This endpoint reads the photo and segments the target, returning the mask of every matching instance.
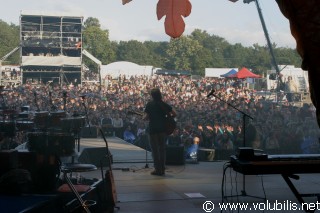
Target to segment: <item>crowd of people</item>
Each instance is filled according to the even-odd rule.
[[[311,103],[294,104],[285,100],[276,101],[247,87],[243,80],[226,78],[213,79],[203,78],[194,81],[187,76],[152,75],[154,76],[119,76],[116,80],[109,76],[105,76],[103,87],[99,84],[68,85],[50,84],[36,85],[26,84],[15,87],[5,88],[1,92],[2,108],[15,109],[19,115],[22,106],[28,106],[29,112],[46,111],[50,112],[62,110],[66,112],[68,116],[82,115],[87,114],[87,122],[92,126],[104,126],[106,120],[110,121],[105,127],[110,128],[115,135],[141,147],[149,149],[146,134],[148,126],[139,114],[144,111],[145,106],[150,98],[150,89],[159,88],[163,96],[163,100],[172,106],[177,113],[177,128],[173,134],[169,136],[167,141],[168,145],[191,147],[195,138],[200,138],[199,146],[219,150],[227,150],[231,152],[240,146],[250,146],[254,148],[262,149],[269,153],[319,153],[319,128],[316,122],[315,109]],[[215,90],[212,96],[206,97],[211,90]],[[242,137],[245,130],[246,136]]]

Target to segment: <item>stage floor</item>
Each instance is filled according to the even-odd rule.
[[[186,213],[221,212],[219,205],[222,200],[222,190],[223,168],[225,161],[200,162],[197,164],[186,163],[185,165],[168,165],[166,168],[166,175],[162,177],[149,175],[153,168],[152,162],[145,163],[145,150],[142,149],[115,137],[108,137],[107,139],[114,162],[112,165],[118,200],[118,205],[121,209],[114,212],[123,213],[177,213],[181,212]],[[231,168],[226,171],[226,183],[223,189],[226,195],[233,195],[241,194],[241,190],[245,189],[248,196],[236,196],[228,199],[228,201],[239,202],[248,202],[251,209],[243,210],[232,210],[235,212],[262,212],[263,208],[267,212],[304,212],[304,211],[284,209],[284,203],[289,204],[293,206],[297,201],[287,185],[280,175],[249,176],[245,176],[245,186],[242,181],[243,175],[233,172]],[[303,193],[320,193],[320,174],[305,174],[300,176],[300,180],[293,181],[299,191]],[[92,147],[105,148],[104,139],[96,138],[81,139],[81,150]],[[95,171],[81,174],[87,178],[101,178],[101,171]],[[212,202],[215,208],[207,211],[203,210],[203,204],[207,201]],[[267,208],[272,208],[276,202],[282,203],[282,209],[278,204],[278,210],[267,210]],[[308,198],[308,202],[316,202],[316,198]],[[148,151],[148,159],[151,160],[151,155]],[[267,202],[261,199],[266,195]],[[213,207],[210,202],[207,208]],[[223,212],[232,212],[230,209]],[[250,197],[256,196],[260,198]]]
[[[108,137],[106,138],[108,145],[109,149],[113,159],[113,163],[129,163],[136,162],[140,163],[142,162],[151,161],[152,157],[150,152],[144,150],[117,137]],[[107,152],[106,149],[106,144],[103,138],[80,138],[80,157],[84,150],[92,150],[93,154],[99,155],[101,156],[96,156],[97,158],[101,157],[103,158]]]

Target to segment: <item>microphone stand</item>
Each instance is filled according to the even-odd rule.
[[[2,101],[1,106],[2,110],[6,110],[7,108],[5,99],[3,94],[2,93],[1,89],[0,91],[1,103]],[[5,117],[7,116],[3,116],[3,123],[5,123]]]
[[[34,93],[34,99],[37,110],[37,112],[40,112],[40,110],[37,100],[37,94],[35,90]]]
[[[253,120],[253,117],[252,117],[246,113],[239,109],[233,105],[222,99],[218,96],[214,94],[214,90],[213,90],[206,96],[208,97],[212,96],[211,95],[218,99],[224,103],[225,103],[229,106],[236,110],[242,114],[243,121],[242,125],[243,133],[243,145],[245,148],[246,144],[246,140],[245,142],[246,136],[246,117],[247,117]],[[241,196],[247,196],[255,198],[266,199],[264,198],[263,198],[255,196],[250,196],[246,193],[245,186],[245,175],[243,175],[243,188],[241,192]],[[229,196],[224,196],[227,197],[231,197]],[[236,196],[238,196],[237,194]]]
[[[218,95],[213,94],[211,95],[218,99],[224,103],[225,103],[229,106],[233,108],[242,114],[243,120],[243,144],[244,148],[246,145],[245,136],[246,130],[245,132],[246,126],[246,117],[247,117],[253,120],[253,118],[251,116],[244,112],[239,109],[226,101],[217,96]]]
[[[49,91],[49,101],[51,106],[51,110],[53,111],[57,110],[57,107],[53,104],[52,97],[52,93],[53,92]]]
[[[88,115],[87,109],[85,103],[84,99],[85,101],[85,96],[81,96],[82,100],[82,104],[84,108],[86,118],[88,127],[89,127],[89,132],[91,136],[91,128]]]
[[[67,111],[66,107],[66,103],[67,93],[66,91],[63,91],[63,101],[64,111],[66,112]]]

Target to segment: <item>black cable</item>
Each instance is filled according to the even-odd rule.
[[[226,179],[226,172],[228,168],[231,168],[231,166],[230,162],[226,162],[223,166],[223,175],[221,188],[222,198],[222,202],[220,203],[224,203],[225,198],[227,201],[227,199],[224,194],[224,190],[227,188],[224,189],[224,187],[226,187],[225,181]],[[221,213],[222,213],[223,210],[221,208]]]
[[[267,198],[266,197],[265,187],[264,187],[263,174],[261,177],[261,183],[264,195],[265,200],[265,202]]]

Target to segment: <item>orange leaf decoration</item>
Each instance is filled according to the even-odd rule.
[[[122,4],[124,5],[132,1],[133,0],[122,0]]]
[[[185,25],[184,21],[182,17],[186,17],[190,15],[192,6],[189,0],[159,0],[157,6],[157,16],[159,21],[163,16],[166,16],[165,21],[165,30],[168,35],[174,38],[180,37],[184,31],[185,29]]]

